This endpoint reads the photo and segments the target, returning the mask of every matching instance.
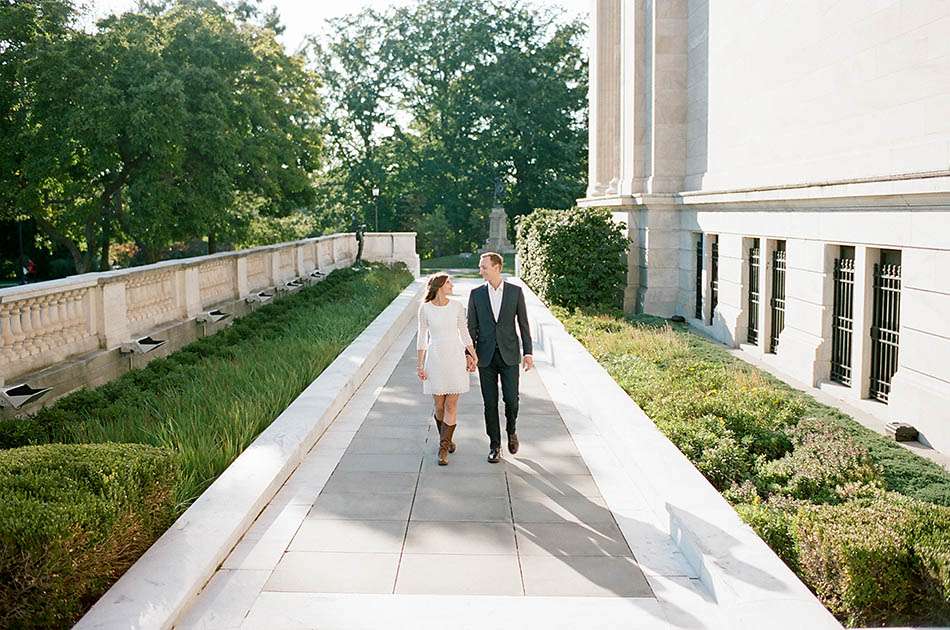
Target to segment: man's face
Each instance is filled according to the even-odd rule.
[[[484,280],[489,281],[496,279],[499,274],[497,266],[494,265],[488,257],[480,258],[479,267],[479,274]]]

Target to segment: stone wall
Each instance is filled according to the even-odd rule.
[[[860,2],[700,0],[595,0],[591,31],[590,182],[583,206],[606,206],[629,225],[630,252],[625,309],[664,316],[682,315],[695,327],[729,345],[757,354],[796,380],[821,387],[884,421],[907,421],[921,430],[922,440],[950,453],[950,218],[950,2],[899,0]],[[869,402],[874,295],[872,271],[883,250],[898,250],[902,259],[898,364],[887,405]],[[831,383],[835,260],[843,246],[854,250],[855,275],[851,385]],[[782,243],[787,251],[785,322],[775,353],[771,351],[772,251]],[[759,306],[751,313],[749,249],[754,242],[760,243]],[[747,344],[749,320],[758,317],[758,342]],[[712,243],[718,244],[716,295],[713,300]],[[697,243],[703,243],[702,259],[697,261]]]
[[[100,385],[158,356],[165,355],[249,312],[257,304],[280,292],[295,290],[299,283],[287,286],[293,280],[314,281],[312,271],[328,272],[352,264],[358,250],[354,234],[344,233],[263,247],[180,260],[173,260],[123,270],[78,275],[58,280],[0,290],[0,384],[5,390],[25,383],[35,388],[53,388],[41,401],[18,410],[3,408],[3,414],[28,411],[79,387]],[[420,272],[414,233],[366,233],[363,258],[369,261],[406,264],[417,278]],[[137,352],[136,341],[149,336],[166,343],[149,353]],[[218,308],[230,317],[218,322],[206,314]]]

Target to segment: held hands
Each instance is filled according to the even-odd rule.
[[[529,371],[533,368],[534,364],[533,356],[527,354],[524,358],[524,367],[525,371]]]
[[[477,364],[474,358],[470,355],[466,354],[466,368],[468,372],[472,373],[476,371]]]

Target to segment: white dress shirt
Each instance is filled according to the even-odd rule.
[[[495,321],[498,322],[500,314],[505,283],[502,280],[497,289],[492,287],[491,283],[486,283],[487,285],[491,307]]]

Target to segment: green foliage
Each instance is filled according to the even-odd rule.
[[[794,525],[794,514],[767,504],[757,503],[737,503],[735,508],[740,517],[751,527],[788,566],[797,572],[799,571],[797,542],[795,538],[796,532]]]
[[[77,5],[67,0],[45,0],[41,2],[0,3],[0,132],[0,216],[27,213],[50,240],[69,250],[79,272],[108,266],[110,243],[134,240],[150,262],[171,243],[207,234],[211,250],[218,234],[246,224],[236,202],[242,194],[259,198],[262,216],[279,216],[314,200],[311,178],[319,153],[317,76],[305,68],[303,56],[287,56],[276,39],[275,24],[247,4],[229,10],[211,2],[161,2],[100,21],[90,33],[82,27]]]
[[[946,551],[950,535],[950,509],[921,502],[889,492],[874,498],[832,506],[818,506],[800,511],[796,519],[801,576],[831,611],[852,625],[943,624],[950,621],[950,599],[946,590],[947,560]]]
[[[667,436],[735,506],[738,513],[815,592],[839,618],[854,625],[946,623],[950,619],[950,474],[768,375],[729,355],[722,347],[689,332],[685,327],[652,317],[624,319],[620,313],[555,309],[569,331],[578,338]]]
[[[554,10],[520,3],[489,3],[460,0],[425,0],[380,12],[370,9],[330,21],[324,35],[313,40],[315,65],[323,80],[326,109],[327,146],[332,157],[320,177],[321,208],[358,208],[366,224],[373,226],[376,204],[371,189],[380,188],[378,203],[381,229],[412,229],[420,223],[434,235],[443,215],[449,227],[440,233],[441,243],[428,240],[420,251],[423,255],[473,251],[485,238],[496,178],[501,178],[505,189],[501,201],[511,215],[524,214],[538,206],[567,208],[583,193],[586,175],[586,115],[587,69],[582,46],[585,24],[566,20]],[[431,215],[438,217],[432,224],[423,220]]]
[[[871,458],[869,451],[852,438],[837,424],[825,419],[806,418],[787,430],[795,448],[783,457],[766,463],[759,469],[757,481],[767,493],[784,494],[818,503],[835,503],[841,498],[840,489],[851,485],[879,487],[883,485],[881,468]]]
[[[35,628],[69,627],[83,611],[85,606],[120,576],[172,521],[177,465],[174,455],[168,450],[135,444],[51,445],[18,448],[0,452],[0,627]]]
[[[626,252],[628,243],[624,235],[625,226],[614,222],[608,210],[599,208],[589,209],[574,208],[566,211],[539,209],[517,220],[517,247],[521,265],[521,277],[545,302],[569,308],[581,306],[600,305],[617,307],[621,305],[626,279]]]

